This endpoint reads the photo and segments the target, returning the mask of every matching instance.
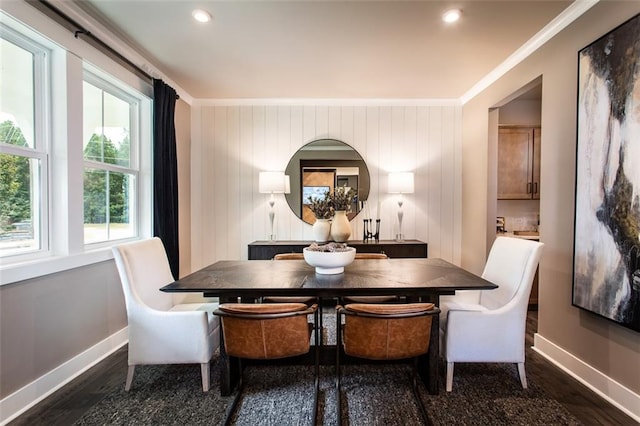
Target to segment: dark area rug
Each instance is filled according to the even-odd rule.
[[[124,383],[109,394],[74,424],[79,425],[220,425],[232,398],[219,396],[219,364],[216,356],[212,362],[212,390],[207,393],[202,393],[199,365],[138,366],[131,392],[124,392]],[[447,394],[442,386],[439,396],[430,395],[421,387],[421,395],[433,425],[580,425],[578,421],[556,401],[547,396],[543,390],[530,380],[529,389],[521,389],[516,367],[505,364],[456,364],[453,392]],[[410,366],[401,364],[386,365],[345,365],[343,372],[343,425],[420,425],[422,421],[410,387]],[[313,398],[313,366],[249,366],[245,371],[245,389],[232,423],[239,425],[308,425],[311,421]],[[322,366],[317,425],[336,425],[335,369],[330,366]]]
[[[509,364],[455,364],[453,392],[447,393],[444,389],[444,363],[440,367],[440,395],[429,395],[420,381],[419,391],[433,426],[453,425],[504,426],[529,425],[581,425],[561,404],[550,397],[528,376],[528,389],[521,388],[516,366]],[[211,362],[211,390],[207,393],[202,392],[199,365],[137,366],[131,392],[124,392],[124,382],[73,424],[79,426],[110,425],[217,425],[222,424],[233,397],[221,397],[219,390],[220,367],[217,354]],[[342,383],[342,418],[344,426],[402,426],[423,424],[419,409],[411,390],[411,369],[409,364],[363,364],[343,366]],[[246,368],[244,373],[245,387],[231,424],[241,426],[267,426],[310,425],[312,420],[314,375],[313,366],[253,365]],[[317,425],[337,425],[335,380],[335,366],[321,366]],[[326,344],[335,345],[335,315],[333,309],[325,309],[323,334]]]

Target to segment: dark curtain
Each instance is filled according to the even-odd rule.
[[[161,239],[165,247],[171,270],[175,279],[179,279],[179,246],[178,223],[178,187],[176,141],[174,116],[177,97],[176,91],[161,80],[154,78],[154,128],[153,167],[154,235]]]

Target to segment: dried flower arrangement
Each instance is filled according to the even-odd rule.
[[[327,190],[323,198],[316,198],[308,197],[307,202],[308,207],[314,214],[317,219],[330,219],[333,214],[329,193]]]
[[[339,211],[345,210],[348,214],[351,210],[353,202],[356,196],[356,193],[354,189],[350,188],[348,190],[344,187],[336,187],[331,198],[331,203],[334,210]]]

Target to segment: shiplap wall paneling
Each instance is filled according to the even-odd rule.
[[[441,208],[441,234],[440,257],[451,259],[453,258],[454,228],[454,198],[455,190],[454,185],[455,181],[454,176],[455,167],[454,160],[454,155],[455,149],[450,149],[454,147],[454,133],[450,132],[443,132],[441,143],[441,166],[444,178],[441,184],[441,204],[446,207],[447,214],[444,215]],[[442,110],[442,123],[441,128],[446,129],[453,128],[454,124],[453,108],[447,108]]]
[[[417,238],[429,242],[429,255],[459,263],[460,195],[460,107],[453,105],[416,106],[362,105],[197,105],[193,107],[192,184],[195,195],[192,200],[192,244],[194,269],[221,259],[247,259],[247,243],[267,239],[269,232],[268,195],[258,193],[258,172],[265,170],[284,170],[290,157],[304,144],[319,138],[336,138],[354,147],[365,158],[371,177],[369,205],[374,218],[380,205],[381,239],[392,239],[397,231],[397,196],[387,193],[387,176],[390,171],[415,171],[415,193],[405,195],[403,230],[406,238]],[[311,227],[298,219],[290,210],[283,195],[276,195],[276,234],[278,239],[312,240]],[[358,216],[352,223],[354,240],[362,238],[363,228],[362,217]]]
[[[238,158],[239,166],[237,180],[238,180],[239,200],[237,207],[236,215],[239,225],[239,236],[238,240],[239,250],[234,257],[230,252],[230,258],[237,259],[242,259],[246,256],[247,248],[242,243],[251,239],[254,234],[254,199],[260,194],[256,194],[258,185],[253,182],[255,169],[252,159],[249,155],[251,154],[253,145],[252,128],[251,124],[253,120],[253,108],[250,106],[240,106],[237,125],[239,136],[239,143]]]
[[[202,120],[203,108],[192,104],[191,115],[191,152],[190,156],[191,166],[190,187],[191,185],[191,233],[190,237],[191,247],[191,253],[190,268],[191,272],[197,270],[202,264],[202,236],[203,232],[202,221],[202,187],[201,183],[202,179],[202,150],[204,138],[202,134]]]
[[[429,148],[428,150],[429,132],[429,114],[430,108],[426,107],[418,107],[416,117],[416,158],[418,162],[414,178],[415,193],[412,198],[415,204],[415,219],[416,232],[415,237],[420,240],[430,242],[429,226],[432,221],[428,217],[429,200],[428,196],[421,194],[428,194],[429,183],[428,162]],[[428,251],[428,255],[432,257],[432,247],[429,243]]]
[[[291,106],[290,123],[290,127],[289,154],[289,158],[296,152],[300,145],[300,141],[306,140],[305,136],[304,119],[304,108],[301,106]],[[306,224],[300,220],[291,213],[289,213],[290,219],[290,234],[292,239],[299,235],[304,235]]]
[[[369,207],[369,211],[373,219],[378,218],[378,206],[381,202],[381,198],[379,176],[379,159],[381,158],[380,143],[379,120],[380,112],[379,107],[370,106],[365,108],[365,112],[364,117],[359,115],[359,119],[364,120],[365,122],[366,133],[364,145],[366,147],[361,153],[367,164],[370,175],[370,192],[368,200]]]
[[[425,196],[428,200],[427,219],[428,223],[429,245],[429,256],[434,257],[442,257],[441,249],[443,232],[442,209],[447,207],[442,204],[442,175],[443,171],[442,164],[442,142],[443,138],[442,121],[442,109],[434,109],[429,110],[429,120],[428,124],[429,132],[427,141],[428,149],[428,155],[426,158],[426,170],[428,177],[428,184]]]

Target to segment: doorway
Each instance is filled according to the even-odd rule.
[[[540,212],[540,195],[544,189],[541,185],[540,179],[541,163],[541,147],[543,143],[543,136],[541,115],[542,95],[542,77],[540,76],[511,95],[489,111],[489,162],[490,180],[488,198],[488,220],[496,222],[488,226],[487,245],[488,251],[497,236],[502,235],[528,239],[539,240]],[[530,309],[536,310],[538,306],[538,281],[536,273],[529,303]]]

